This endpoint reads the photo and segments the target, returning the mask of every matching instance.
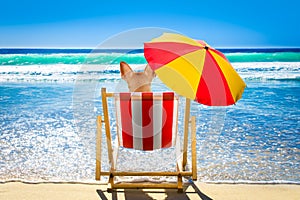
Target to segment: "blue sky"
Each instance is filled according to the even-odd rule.
[[[174,30],[192,38],[205,40],[214,47],[300,47],[300,39],[299,12],[300,2],[296,0],[278,0],[266,1],[258,0],[244,1],[240,0],[214,1],[190,0],[182,1],[165,1],[161,0],[141,1],[114,1],[88,0],[84,1],[74,0],[56,0],[48,1],[28,0],[24,1],[6,0],[1,3],[0,22],[0,47],[80,47],[95,47],[108,38],[123,31],[146,27],[160,27]]]

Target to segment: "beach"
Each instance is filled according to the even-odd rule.
[[[0,21],[0,200],[91,200],[96,199],[165,200],[245,200],[300,200],[300,38],[299,13],[300,1],[290,1],[286,3],[281,1],[186,1],[182,2],[152,1],[145,3],[137,1],[43,1],[34,0],[26,1],[3,0],[1,4]],[[131,182],[141,188],[119,190],[109,193],[106,188],[113,187],[114,183],[129,188]],[[175,181],[183,192],[179,194],[176,189],[142,189],[148,186],[175,188]],[[131,93],[133,88],[148,88],[150,82],[151,93]],[[171,176],[155,176],[163,172]],[[192,177],[187,177],[188,171],[192,171]],[[146,150],[131,149],[127,147],[142,148]],[[105,90],[110,98],[105,99]],[[115,169],[116,174],[108,173]],[[173,102],[171,92],[176,98]]]
[[[177,190],[160,190],[162,189],[153,190],[149,189],[145,190],[118,190],[117,192],[109,193],[106,192],[106,185],[84,184],[56,183],[48,183],[32,184],[17,182],[8,182],[10,183],[0,184],[0,199],[3,200],[9,199],[20,200],[37,200],[41,199],[46,200],[61,200],[83,200],[87,199],[91,200],[102,199],[128,199],[132,200],[137,199],[137,200],[150,199],[181,199],[206,200],[210,199],[231,200],[237,199],[242,200],[252,199],[277,200],[287,199],[292,200],[300,199],[300,185],[282,184],[274,184],[276,185],[268,184],[212,184],[196,182],[194,187],[190,185],[183,193],[177,193]]]
[[[300,167],[300,115],[298,106],[300,101],[300,49],[236,49],[224,50],[233,66],[245,81],[247,86],[241,100],[231,107],[210,107],[192,103],[191,114],[197,117],[197,163],[198,181],[181,195],[175,191],[153,190],[145,192],[141,190],[121,191],[116,194],[107,194],[105,184],[94,184],[95,164],[95,148],[96,116],[102,114],[102,104],[100,89],[105,86],[109,92],[127,91],[127,85],[121,80],[118,62],[122,60],[128,61],[134,70],[144,69],[146,62],[140,50],[132,53],[110,50],[93,53],[87,53],[91,50],[47,50],[43,49],[17,50],[9,50],[0,54],[0,199],[117,199],[150,199],[166,199],[168,196],[173,199],[299,199]],[[172,157],[166,152],[162,160],[153,155],[145,157],[140,156],[140,162],[150,161],[151,164],[142,167],[156,170],[169,166],[166,158]],[[129,161],[133,156],[124,150],[120,154],[121,167],[132,167]],[[107,156],[105,134],[102,138],[103,145],[102,166],[103,170],[107,170],[109,166]],[[152,85],[154,92],[168,89],[156,78]],[[179,123],[179,135],[182,136],[182,124]],[[116,125],[112,123],[112,131],[116,131]],[[179,118],[183,117],[182,111],[179,112]]]

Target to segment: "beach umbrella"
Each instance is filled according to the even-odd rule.
[[[178,94],[186,97],[199,103],[210,106],[225,106],[235,104],[242,96],[242,94],[246,85],[242,79],[234,69],[223,53],[211,47],[205,42],[192,39],[183,35],[171,33],[165,33],[158,37],[153,39],[149,42],[144,43],[144,55],[149,65],[155,72],[161,81]]]

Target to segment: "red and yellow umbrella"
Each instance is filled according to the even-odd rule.
[[[181,95],[205,105],[214,106],[219,106],[232,105],[240,99],[246,85],[227,59],[220,51],[212,48],[203,41],[197,41],[183,35],[171,33],[164,33],[163,35],[144,44],[144,55],[150,66],[161,80],[163,82],[170,88]]]

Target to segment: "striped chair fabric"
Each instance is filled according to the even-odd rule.
[[[116,116],[117,122],[117,130],[119,141],[119,145],[128,148],[148,151],[157,149],[173,147],[175,145],[177,132],[178,108],[179,97],[172,92],[155,93],[149,92],[143,92],[141,93],[116,93],[115,96]]]

